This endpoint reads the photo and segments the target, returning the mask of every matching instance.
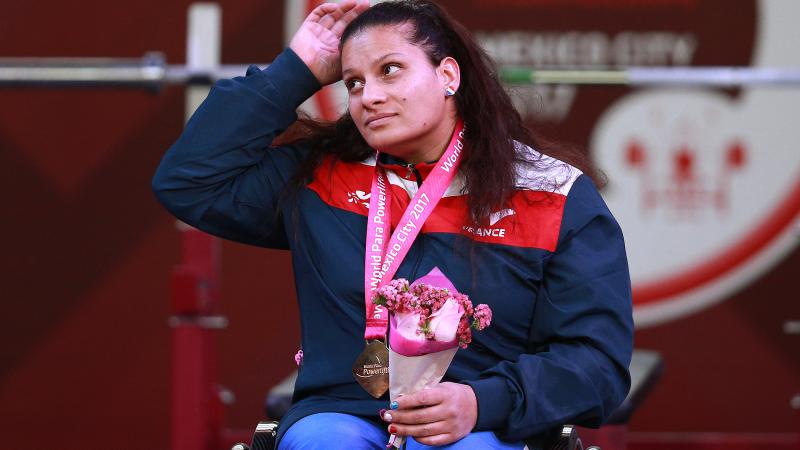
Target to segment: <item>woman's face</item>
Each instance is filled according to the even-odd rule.
[[[456,110],[454,98],[445,96],[446,87],[458,88],[458,64],[451,58],[445,58],[438,66],[432,65],[424,50],[406,39],[409,30],[407,25],[371,27],[354,35],[344,43],[341,54],[343,79],[349,93],[349,112],[361,134],[371,147],[413,163],[438,159],[449,140],[455,124]]]

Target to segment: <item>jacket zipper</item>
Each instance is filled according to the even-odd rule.
[[[410,178],[412,174],[417,175],[417,173],[416,169],[413,164],[407,162],[406,166],[407,172],[405,176],[406,179]],[[421,184],[418,178],[417,181],[418,186],[421,185]]]

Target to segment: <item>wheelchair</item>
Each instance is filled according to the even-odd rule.
[[[630,369],[631,377],[631,388],[625,400],[614,412],[607,422],[606,426],[624,426],[654,387],[663,372],[663,361],[657,352],[637,349],[633,353]],[[602,450],[599,446],[594,445],[584,448],[576,426],[568,424],[525,441],[528,449],[535,450]],[[296,374],[293,374],[271,390],[266,399],[265,406],[268,417],[280,418],[290,405]],[[262,421],[257,425],[250,445],[238,442],[230,450],[275,450],[278,421]],[[616,448],[610,448],[606,450],[619,450]]]

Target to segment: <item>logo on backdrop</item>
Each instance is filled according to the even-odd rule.
[[[709,210],[714,210],[720,214],[729,212],[731,199],[732,180],[740,172],[746,169],[747,162],[747,150],[739,138],[733,137],[717,151],[711,152],[703,148],[705,144],[688,138],[684,141],[679,141],[666,148],[666,156],[659,154],[665,151],[656,144],[644,144],[649,137],[641,136],[631,136],[627,145],[622,149],[625,161],[638,182],[639,208],[641,214],[655,213],[660,208],[669,209],[676,217],[691,217],[699,215]],[[708,164],[703,167],[704,159],[709,159]]]

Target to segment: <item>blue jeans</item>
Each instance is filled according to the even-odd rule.
[[[279,444],[279,450],[318,450],[336,448],[351,450],[386,450],[385,446],[388,440],[387,425],[369,421],[360,417],[339,413],[319,413],[305,417],[292,425],[284,434]],[[524,448],[524,443],[511,443],[500,441],[493,432],[473,432],[456,442],[445,446],[432,447],[418,443],[410,438],[407,443],[407,450],[454,450],[477,449],[520,450]]]

